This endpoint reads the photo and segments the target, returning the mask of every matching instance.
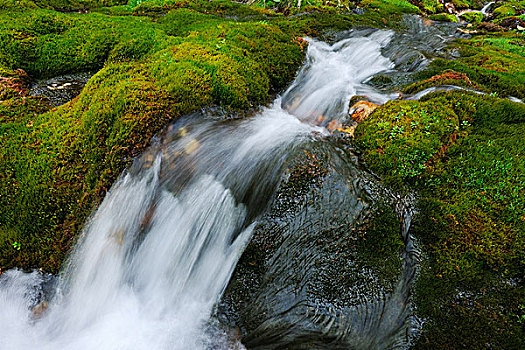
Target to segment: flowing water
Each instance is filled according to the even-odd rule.
[[[239,258],[250,240],[257,221],[275,198],[288,158],[306,145],[314,145],[329,136],[324,127],[332,120],[345,120],[351,95],[364,94],[384,103],[391,96],[380,93],[362,83],[375,74],[391,69],[394,64],[380,53],[394,35],[388,31],[372,31],[331,44],[310,40],[306,64],[291,87],[269,107],[262,110],[254,117],[239,121],[222,121],[199,114],[183,118],[163,132],[148,151],[131,166],[114,185],[99,208],[87,222],[76,248],[57,281],[37,271],[29,274],[14,270],[5,272],[0,279],[0,349],[206,349],[241,348],[240,344],[232,342],[214,322],[214,308],[224,292]],[[404,324],[407,318],[406,301],[414,264],[406,262],[390,302],[378,304],[382,317],[361,326],[369,335],[380,328],[383,344],[392,344],[385,337],[399,332],[399,321],[393,325],[385,319],[398,318]],[[338,203],[361,209],[357,191],[350,200]],[[349,315],[358,323],[361,310],[357,305]],[[360,344],[365,348],[382,345],[363,340]],[[389,306],[398,302],[404,306],[399,310]],[[346,335],[360,333],[346,329]],[[400,215],[409,221],[410,215]]]

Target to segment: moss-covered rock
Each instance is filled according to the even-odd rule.
[[[494,9],[493,14],[496,18],[503,18],[516,15],[516,12],[514,8],[510,5],[502,5],[504,6],[500,6]]]
[[[429,19],[436,21],[447,22],[458,22],[458,20],[456,16],[451,14],[443,13],[437,13],[439,14],[434,14],[429,16]]]
[[[464,21],[473,23],[476,22],[480,22],[484,19],[484,15],[480,12],[476,11],[471,11],[473,12],[466,12],[460,15],[460,19]]]
[[[525,164],[521,150],[525,148],[525,142],[521,135],[525,132],[525,105],[507,100],[461,91],[431,93],[417,102],[400,101],[388,103],[378,109],[369,119],[358,126],[356,136],[369,166],[376,171],[389,183],[396,185],[414,184],[420,191],[419,213],[412,231],[420,240],[427,256],[417,288],[419,315],[429,319],[416,348],[446,348],[459,344],[472,344],[473,348],[483,348],[489,339],[500,348],[519,348],[523,346],[523,329],[518,322],[519,309],[517,301],[525,295],[525,289],[520,282],[525,268]],[[484,326],[489,328],[487,335],[479,338],[477,334]],[[429,126],[432,130],[427,135],[423,134]],[[442,338],[447,332],[451,333],[446,340]]]
[[[364,157],[371,168],[382,175],[388,184],[397,187],[402,187],[405,182],[418,177],[425,172],[428,163],[459,127],[459,119],[452,109],[445,104],[429,103],[422,103],[415,101],[391,101],[380,107],[367,119],[358,126],[355,133],[356,139],[365,152]]]
[[[521,99],[525,98],[525,61],[523,39],[521,35],[510,33],[496,33],[489,36],[479,36],[469,40],[458,40],[454,47],[459,50],[461,57],[455,60],[437,59],[432,62],[427,70],[418,73],[417,78],[422,79],[427,79],[433,76],[438,75],[447,70],[453,70],[457,72],[465,73],[474,84],[481,86],[483,90],[493,92],[502,97],[513,96]]]

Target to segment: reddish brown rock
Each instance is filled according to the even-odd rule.
[[[365,119],[379,106],[373,103],[366,101],[360,101],[356,103],[350,108],[349,113],[351,117],[354,121],[358,123],[364,120]]]

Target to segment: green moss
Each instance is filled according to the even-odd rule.
[[[109,17],[94,13],[85,15],[73,14],[65,14],[44,10],[20,13],[12,12],[0,17],[0,64],[10,68],[22,68],[31,75],[41,77],[46,77],[73,72],[100,69],[109,57],[113,59],[139,59],[155,47],[162,44],[166,41],[161,29],[154,23],[149,20],[132,17]]]
[[[420,192],[419,212],[411,232],[418,237],[427,255],[422,275],[417,285],[417,292],[419,316],[430,319],[416,348],[446,348],[460,344],[474,344],[477,349],[489,339],[503,348],[519,348],[523,341],[523,330],[517,322],[517,303],[510,301],[525,293],[524,288],[503,283],[522,278],[525,267],[525,165],[523,153],[525,142],[522,136],[525,131],[525,105],[507,100],[460,91],[431,93],[417,102],[395,101],[378,108],[356,131],[357,141],[364,149],[366,163],[389,183],[400,186],[408,182],[416,185]],[[432,125],[432,132],[424,137],[420,137],[422,128],[414,123]],[[478,338],[477,331],[490,326],[489,335]],[[444,339],[440,337],[455,328],[454,336]]]
[[[484,15],[480,12],[475,11],[471,12],[467,12],[461,15],[460,18],[460,19],[464,21],[473,23],[476,22],[480,22],[484,19]]]
[[[369,166],[383,176],[387,183],[396,187],[402,187],[405,182],[418,177],[425,172],[428,162],[447,141],[450,136],[460,127],[458,118],[452,109],[443,104],[431,103],[424,103],[413,101],[391,101],[380,107],[367,119],[356,128],[356,138],[359,144],[364,150],[364,156]]]
[[[525,338],[522,326],[519,322],[519,317],[523,316],[523,311],[520,307],[525,297],[525,288],[517,288],[507,281],[498,283],[491,283],[482,285],[465,282],[459,283],[454,279],[432,275],[432,266],[426,266],[417,283],[416,298],[418,306],[418,313],[427,320],[422,333],[414,345],[414,349],[486,349],[488,345],[496,349],[522,349],[525,345]]]
[[[32,1],[28,0],[0,0],[0,11],[9,9],[13,10],[26,9],[35,9],[39,8],[44,9],[54,9],[64,11],[71,11],[95,8],[106,6],[113,6],[126,3],[126,0],[50,0],[36,0]]]
[[[426,174],[420,204],[420,214],[415,224],[415,230],[426,248],[429,258],[417,290],[421,315],[432,320],[426,329],[416,348],[447,348],[452,344],[482,349],[489,343],[499,348],[523,348],[525,339],[523,327],[518,323],[519,304],[525,296],[525,288],[512,282],[522,278],[525,265],[525,164],[521,150],[525,147],[522,135],[525,130],[525,106],[504,100],[489,99],[470,96],[477,101],[473,124],[466,136],[446,150],[442,159]]]
[[[362,264],[373,271],[376,276],[381,279],[382,285],[395,285],[402,269],[403,263],[402,253],[405,247],[405,245],[401,236],[399,220],[393,208],[385,203],[375,203],[374,209],[370,215],[370,219],[356,232],[356,247],[358,262]]]
[[[512,6],[508,5],[504,5],[499,7],[498,7],[493,10],[493,14],[496,18],[500,18],[500,19],[511,16],[514,16],[516,13],[515,9]]]
[[[370,0],[370,8],[379,10],[385,14],[413,13],[418,13],[419,11],[418,7],[414,5],[408,1],[404,0],[395,0],[391,1],[381,0]],[[361,3],[365,4],[368,2],[364,1]]]
[[[444,13],[440,13],[438,14],[431,15],[430,14],[429,19],[436,21],[449,22],[458,22],[458,20],[456,16],[454,15]]]
[[[470,5],[468,1],[462,0],[452,0],[452,4],[454,5],[456,9],[463,9],[470,8]]]
[[[501,96],[512,96],[525,99],[525,57],[523,51],[524,42],[522,36],[512,33],[503,33],[477,37],[471,40],[458,40],[455,45],[460,51],[461,57],[455,60],[437,59],[432,62],[427,70],[416,75],[420,79],[425,79],[440,74],[448,69],[467,74],[473,84],[480,86],[483,90],[496,93]]]
[[[438,13],[444,11],[444,7],[442,3],[440,1],[436,0],[423,0],[417,4],[426,12],[432,14]]]

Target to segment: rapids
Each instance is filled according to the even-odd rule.
[[[298,149],[324,138],[328,133],[324,127],[332,120],[345,120],[350,98],[363,93],[379,103],[394,97],[378,91],[363,83],[377,73],[393,69],[393,63],[380,52],[391,40],[393,31],[369,31],[331,44],[310,39],[306,63],[289,89],[270,106],[249,119],[224,121],[198,114],[183,118],[165,130],[145,153],[114,184],[102,204],[85,225],[76,247],[60,276],[54,278],[38,272],[26,273],[16,270],[5,272],[0,279],[0,349],[207,349],[242,348],[241,344],[230,339],[214,318],[215,306],[222,296],[240,256],[250,240],[257,221],[274,199],[288,158]],[[389,305],[407,297],[406,275],[413,275],[411,263],[406,265],[391,301],[376,305],[390,318],[407,319],[407,309],[397,310]],[[390,323],[383,318],[364,326],[368,333],[381,328],[382,336],[388,336]],[[359,322],[360,307],[356,305],[349,315]],[[370,346],[364,339],[361,345]]]

